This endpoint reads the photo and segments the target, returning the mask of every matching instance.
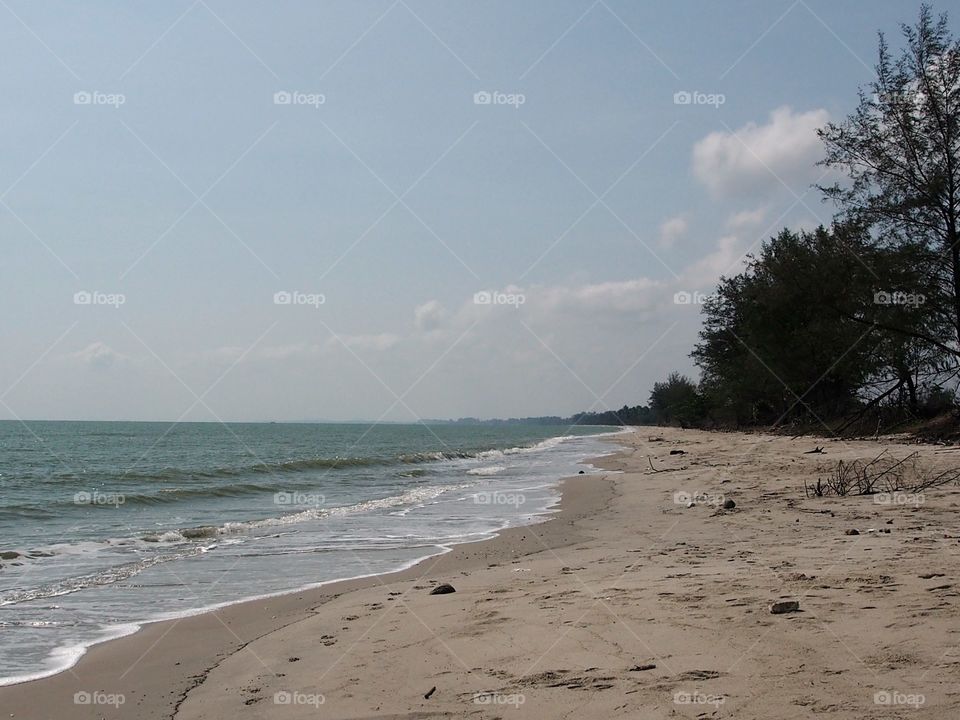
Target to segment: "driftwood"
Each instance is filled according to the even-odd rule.
[[[653,474],[665,472],[670,472],[678,470],[685,469],[686,468],[668,468],[658,469],[653,465],[651,456],[648,455],[647,457],[650,470],[645,472],[644,474]]]

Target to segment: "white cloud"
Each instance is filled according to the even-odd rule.
[[[772,111],[767,124],[748,123],[734,132],[720,131],[711,133],[696,143],[693,150],[693,174],[716,195],[728,196],[759,192],[770,187],[782,187],[781,181],[796,192],[802,192],[819,174],[814,164],[822,157],[822,145],[815,131],[829,121],[829,112],[823,108],[795,114],[789,106],[782,106]]]
[[[294,343],[296,344],[283,345],[265,346],[257,352],[257,356],[269,360],[287,360],[312,353],[311,347],[302,343]],[[233,360],[236,360],[241,356],[239,355]]]
[[[733,230],[743,230],[755,228],[761,225],[765,221],[767,210],[764,206],[753,210],[746,210],[735,213],[727,219],[726,226]]]
[[[240,358],[244,353],[244,348],[237,346],[223,346],[210,351],[206,354],[211,359],[218,362],[233,362]]]
[[[446,313],[441,303],[436,300],[431,300],[414,308],[415,325],[419,329],[425,331],[431,331],[437,329],[442,323],[446,317]]]
[[[668,219],[661,224],[659,230],[659,245],[663,248],[669,248],[673,246],[678,239],[685,235],[688,229],[688,222],[682,215],[674,217]]]
[[[682,276],[683,280],[689,283],[689,289],[706,288],[713,288],[721,275],[729,276],[741,271],[743,267],[744,255],[747,244],[736,235],[727,235],[720,238],[717,242],[714,250],[685,270]]]
[[[126,360],[126,356],[114,350],[106,344],[100,341],[97,341],[78,351],[70,354],[70,357],[74,358],[91,367],[98,368],[107,368]]]
[[[658,303],[658,298],[663,295],[663,284],[659,281],[642,277],[635,279],[584,285],[567,289],[552,288],[545,293],[548,300],[552,295],[555,305],[565,305],[587,310],[592,313],[604,311],[626,313],[654,310]],[[562,303],[557,303],[556,299],[562,299]]]
[[[317,331],[310,316],[279,329],[272,343],[249,348],[224,341],[170,363],[192,388],[217,386],[205,399],[216,416],[226,419],[244,418],[357,419],[378,417],[395,405],[397,391],[413,387],[402,407],[394,407],[388,416],[392,420],[469,414],[494,416],[573,412],[598,403],[617,407],[645,400],[650,385],[673,369],[690,370],[688,355],[701,320],[698,306],[674,303],[677,291],[712,293],[718,274],[730,270],[750,237],[725,230],[709,239],[698,234],[694,261],[678,270],[680,277],[650,273],[584,281],[582,274],[543,284],[497,288],[498,294],[525,296],[522,304],[476,304],[473,287],[464,286],[448,298],[407,306],[406,320],[386,327],[361,327],[344,323],[339,341]],[[101,382],[126,383],[133,392],[161,381],[168,390],[154,407],[159,417],[177,417],[192,400],[145,352],[117,366],[119,354],[103,343],[94,343],[75,355],[89,365],[113,368],[96,374]],[[337,383],[304,383],[305,378],[336,377]],[[242,362],[232,365],[245,352]]]

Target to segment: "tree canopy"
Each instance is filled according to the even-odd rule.
[[[935,17],[930,7],[922,6],[916,25],[902,27],[903,48],[895,54],[881,33],[875,79],[858,93],[858,105],[849,116],[818,131],[825,148],[821,164],[836,173],[836,182],[820,188],[826,201],[836,204],[834,225],[810,231],[785,229],[748,258],[743,272],[720,279],[716,292],[703,305],[703,325],[692,356],[702,375],[698,384],[675,373],[653,387],[649,404],[658,422],[677,424],[773,425],[800,423],[840,430],[868,414],[897,423],[953,408],[960,362],[960,43],[951,36],[946,15]]]

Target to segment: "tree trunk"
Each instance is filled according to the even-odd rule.
[[[918,409],[918,401],[916,385],[909,369],[908,369],[905,374],[904,380],[906,383],[908,391],[909,405],[909,411],[911,415],[916,416]]]
[[[957,235],[956,221],[951,211],[948,221],[947,238],[951,253],[952,264],[953,296],[954,325],[958,342],[960,342],[960,245],[957,244],[960,240]]]

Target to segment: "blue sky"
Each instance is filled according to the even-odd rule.
[[[850,111],[872,72],[879,29],[899,44],[898,24],[915,21],[919,4],[892,0],[709,2],[391,2],[33,2],[7,0],[0,9],[2,156],[0,178],[4,352],[0,358],[0,418],[216,420],[384,419],[559,414],[645,402],[651,383],[674,368],[687,371],[699,321],[697,304],[676,304],[676,292],[709,292],[719,275],[738,271],[743,254],[784,225],[809,228],[832,217],[810,185],[821,176],[815,128]],[[274,301],[283,292],[299,293],[289,305]],[[482,292],[494,293],[491,305],[475,301]]]

